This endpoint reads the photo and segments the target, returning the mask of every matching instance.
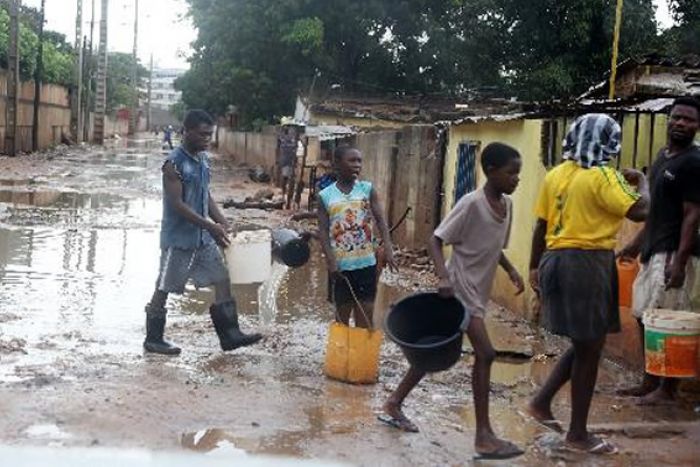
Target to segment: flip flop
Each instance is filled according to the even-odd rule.
[[[382,414],[377,416],[377,419],[381,422],[399,430],[410,433],[418,433],[419,429],[409,420],[405,418],[401,419],[393,417],[387,414]]]
[[[518,411],[518,414],[522,417],[526,419],[531,420],[543,427],[551,430],[562,435],[565,431],[560,421],[556,419],[544,419],[546,420],[539,419],[528,413],[523,411]]]
[[[513,458],[522,455],[526,452],[513,443],[507,441],[502,447],[494,451],[490,452],[477,452],[475,456],[474,455],[474,460],[503,460]]]
[[[614,445],[603,439],[599,439],[594,445],[589,448],[582,448],[573,444],[569,442],[564,442],[564,447],[569,450],[574,452],[598,455],[613,455],[619,452],[618,448]]]

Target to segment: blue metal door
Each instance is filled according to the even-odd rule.
[[[455,204],[462,196],[477,189],[476,180],[476,162],[477,144],[470,142],[464,142],[459,144],[458,151],[456,176],[455,185]]]

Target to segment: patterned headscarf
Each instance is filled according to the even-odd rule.
[[[620,125],[612,118],[605,114],[587,114],[578,118],[571,126],[564,140],[564,148],[563,159],[575,161],[582,167],[587,169],[593,167],[605,165],[620,152],[622,132]]]

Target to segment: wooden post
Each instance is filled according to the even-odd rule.
[[[73,92],[71,94],[71,134],[74,141],[79,142],[82,138],[82,117],[81,119],[82,105],[81,98],[82,86],[83,52],[82,43],[82,26],[83,4],[83,0],[77,0],[76,20],[75,25],[74,74],[74,79],[72,85]]]
[[[108,62],[107,41],[108,25],[108,6],[109,0],[101,0],[100,38],[99,43],[97,77],[95,103],[95,111],[94,132],[93,139],[96,144],[104,144],[105,135],[104,128],[106,105],[106,81]]]
[[[134,135],[137,133],[138,129],[139,94],[138,87],[139,78],[138,69],[138,16],[139,2],[138,0],[134,0],[135,15],[134,18],[134,31],[133,54],[132,81],[132,97],[129,115],[129,122],[128,135]]]
[[[151,131],[152,107],[152,89],[153,75],[154,67],[153,54],[151,54],[150,59],[150,63],[149,78],[147,92],[147,100],[146,123],[146,131]],[[218,129],[217,131],[217,141],[218,139]]]
[[[95,0],[91,0],[91,18],[90,25],[89,50],[87,46],[87,37],[84,38],[84,57],[88,58],[84,62],[84,75],[85,83],[84,88],[85,96],[83,109],[84,141],[91,141],[91,133],[94,129],[90,125],[90,116],[92,111],[94,111],[94,73],[95,67],[94,44],[95,7]]]
[[[45,0],[42,0],[40,8],[40,19],[38,39],[37,59],[34,77],[34,97],[33,114],[32,137],[32,150],[36,152],[39,148],[39,119],[41,100],[41,91],[43,76],[43,49],[44,33],[45,11]]]
[[[17,124],[19,97],[18,89],[19,85],[19,18],[20,0],[9,0],[9,13],[10,19],[8,61],[7,88],[6,122],[5,139],[5,152],[11,156],[15,156],[18,148],[17,139]]]
[[[621,27],[623,8],[624,0],[617,0],[617,3],[614,32],[612,53],[611,70],[609,89],[609,100],[613,100],[615,97],[615,90],[616,84],[617,68],[619,45]]]

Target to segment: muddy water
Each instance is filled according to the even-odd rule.
[[[375,414],[407,367],[396,345],[384,344],[379,385],[357,387],[326,380],[321,374],[327,329],[333,310],[327,300],[327,277],[318,250],[303,268],[280,272],[276,286],[265,292],[255,285],[234,287],[245,329],[262,328],[267,338],[257,347],[226,354],[220,352],[206,312],[212,292],[189,289],[183,297],[171,297],[167,334],[185,349],[178,359],[142,354],[143,308],[153,290],[158,259],[158,231],[161,208],[159,170],[163,155],[142,142],[88,153],[78,151],[56,161],[57,176],[41,178],[24,177],[0,182],[0,408],[5,412],[0,427],[5,442],[37,444],[138,446],[211,452],[234,459],[256,453],[337,459],[364,465],[464,465],[471,458],[474,418],[470,392],[470,354],[449,371],[428,377],[407,400],[406,411],[422,429],[421,435],[403,435],[376,423]],[[542,430],[518,412],[537,385],[542,384],[562,346],[495,307],[487,323],[496,347],[512,356],[494,365],[491,410],[495,429],[529,449],[527,454],[516,465],[554,465],[546,451],[558,440],[539,440]],[[644,410],[612,396],[614,387],[631,379],[632,374],[608,363],[604,364],[591,422],[695,420],[697,416],[685,409]],[[388,306],[422,285],[388,275],[385,282],[405,286],[380,285],[375,322],[379,325]],[[264,212],[230,211],[226,213],[238,223],[265,226],[280,222]],[[231,167],[219,166],[215,194],[235,184],[250,190]],[[555,412],[566,421],[569,396],[565,390],[556,401]],[[623,464],[645,458],[633,452],[622,459]]]

